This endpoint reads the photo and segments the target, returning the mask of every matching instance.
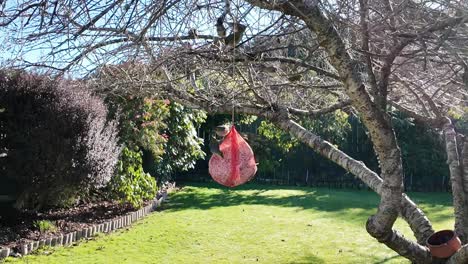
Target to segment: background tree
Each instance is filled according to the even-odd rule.
[[[307,0],[279,1],[257,0],[216,2],[206,1],[163,1],[137,2],[130,0],[103,4],[99,1],[71,2],[45,2],[25,1],[17,5],[3,5],[1,25],[9,32],[8,37],[14,60],[6,61],[23,67],[42,66],[61,74],[72,70],[76,74],[85,74],[101,64],[131,59],[141,64],[138,71],[97,87],[110,92],[123,90],[138,94],[151,93],[162,94],[188,106],[203,108],[212,113],[228,113],[232,110],[265,118],[324,156],[358,177],[382,197],[376,214],[370,217],[366,226],[368,233],[401,255],[416,263],[435,263],[423,243],[434,232],[423,212],[403,192],[403,162],[389,111],[395,108],[412,118],[443,132],[450,171],[455,212],[455,229],[465,245],[468,240],[468,209],[466,185],[468,174],[468,145],[451,123],[450,113],[462,114],[466,98],[467,52],[464,44],[467,36],[467,4],[463,1],[442,0],[437,2],[404,0],[366,1],[319,1]],[[376,173],[303,126],[300,118],[313,118],[340,109],[356,112],[369,134],[381,171]],[[248,25],[243,38],[236,49],[213,44],[216,20],[226,9],[230,7],[227,19],[233,22],[246,21]],[[404,237],[392,227],[398,215],[402,217],[412,229],[417,242]],[[468,247],[466,245],[446,262],[463,263],[468,260]],[[43,55],[39,61],[27,60],[38,48]]]

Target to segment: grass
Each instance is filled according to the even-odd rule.
[[[406,263],[410,263],[373,239],[367,234],[364,227],[367,217],[374,212],[379,198],[373,193],[365,191],[343,190],[332,190],[324,188],[306,188],[247,185],[232,190],[214,185],[194,184],[171,196],[170,202],[165,205],[165,210],[152,214],[129,229],[106,235],[70,248],[58,248],[49,256],[45,252],[19,259],[7,259],[7,263],[216,263]],[[411,195],[415,201],[421,205],[437,229],[451,228],[453,224],[449,195],[437,193],[419,193]],[[410,229],[399,219],[396,225],[405,235],[412,237]]]

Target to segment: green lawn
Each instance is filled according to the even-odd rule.
[[[324,188],[305,188],[246,185],[232,190],[214,185],[194,184],[171,196],[170,202],[165,205],[165,210],[154,213],[137,223],[130,229],[103,236],[75,247],[54,249],[54,254],[46,255],[51,251],[19,259],[8,259],[7,262],[34,263],[227,263],[403,263],[410,263],[378,243],[365,232],[365,224],[367,217],[375,211],[378,197],[369,191],[331,190]],[[411,195],[428,214],[436,229],[452,228],[450,195],[435,193],[418,194]],[[407,235],[412,237],[410,230],[403,221],[398,220],[397,227]]]

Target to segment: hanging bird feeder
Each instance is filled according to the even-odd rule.
[[[209,161],[209,172],[212,178],[218,183],[228,187],[234,187],[245,183],[253,178],[257,170],[256,162],[254,156],[254,154],[251,148],[248,144],[237,131],[233,125],[229,132],[221,143],[219,148],[223,155],[213,154]]]

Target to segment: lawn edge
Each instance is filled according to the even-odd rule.
[[[15,250],[14,248],[4,247],[0,247],[0,260],[4,259],[10,256],[17,257],[21,257],[30,254],[43,247],[48,247],[69,246],[76,242],[77,244],[83,239],[91,238],[95,236],[99,233],[109,233],[129,226],[156,210],[156,208],[160,207],[163,202],[168,199],[168,194],[176,190],[175,183],[168,185],[165,189],[161,190],[160,195],[156,196],[149,204],[135,211],[114,218],[100,224],[92,225],[83,228],[76,231],[61,234],[39,240],[35,240],[22,243],[18,246],[19,250]]]

